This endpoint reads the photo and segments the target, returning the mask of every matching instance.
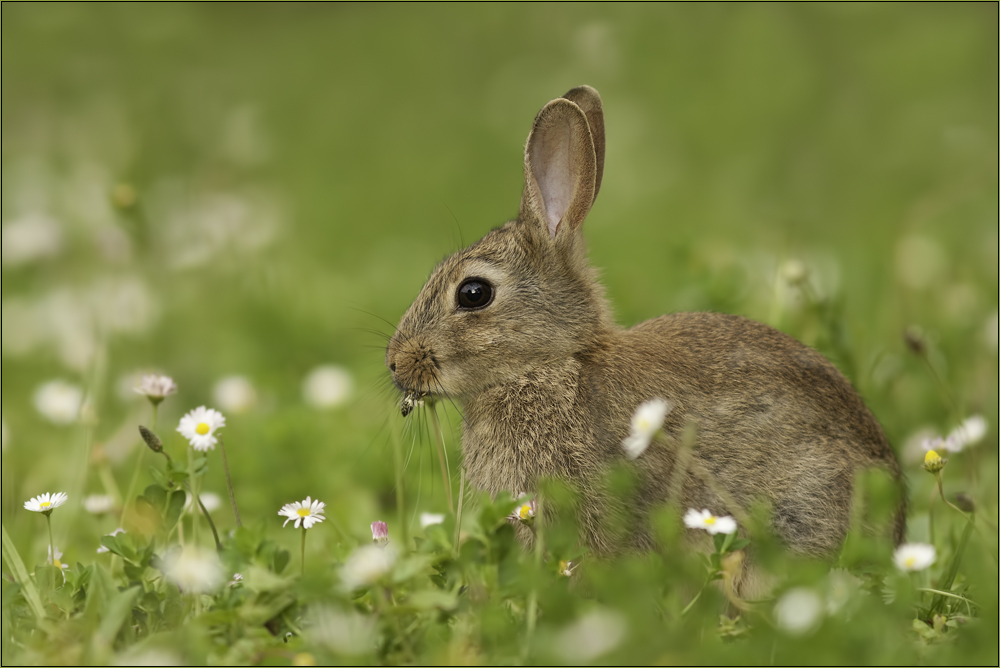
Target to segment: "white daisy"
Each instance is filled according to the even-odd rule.
[[[49,513],[64,504],[68,499],[67,494],[60,492],[54,494],[46,493],[31,499],[24,504],[24,508],[30,511],[44,513]]]
[[[685,526],[691,529],[698,529],[706,531],[712,535],[721,534],[732,534],[736,532],[737,528],[737,522],[730,516],[716,517],[708,510],[697,511],[691,508],[684,517]]]
[[[304,501],[287,504],[280,510],[278,514],[287,518],[283,524],[283,527],[287,525],[289,521],[294,521],[294,528],[298,528],[301,526],[305,529],[310,529],[316,524],[325,520],[324,511],[325,507],[325,503],[307,497]]]
[[[37,411],[44,417],[54,424],[62,426],[71,424],[77,421],[79,417],[84,398],[84,393],[80,388],[65,381],[55,380],[40,386],[34,396],[34,404]]]
[[[157,404],[161,402],[168,396],[176,393],[178,388],[172,378],[165,376],[148,374],[142,376],[139,387],[134,388],[134,392],[147,397],[152,403]]]
[[[345,590],[351,591],[377,582],[388,574],[395,562],[397,555],[395,548],[391,545],[384,546],[374,545],[368,545],[358,549],[349,557],[340,570],[340,578]]]
[[[896,549],[894,556],[894,562],[897,568],[906,572],[915,572],[924,570],[932,565],[936,560],[936,550],[933,545],[919,544],[905,544]]]
[[[422,528],[425,529],[430,526],[442,524],[445,520],[445,515],[441,514],[427,513],[422,513],[420,516],[420,523]]]
[[[372,539],[374,543],[380,546],[385,546],[389,541],[387,522],[381,521],[376,521],[371,524]]]
[[[214,551],[188,546],[182,549],[172,552],[164,559],[162,571],[168,579],[179,587],[184,593],[206,594],[211,593],[219,589],[224,581],[224,572],[218,556]]]
[[[652,440],[661,428],[667,416],[673,408],[672,404],[665,400],[657,398],[647,401],[638,407],[631,421],[631,430],[629,436],[623,441],[622,445],[629,459],[637,459],[649,446]]]
[[[107,495],[89,495],[84,499],[83,504],[86,511],[95,515],[102,515],[111,512],[114,508],[114,503],[111,497]]]
[[[569,665],[581,665],[591,663],[613,650],[624,640],[628,632],[628,623],[619,613],[603,609],[596,609],[587,613],[558,633],[554,638],[553,650]]]
[[[519,502],[518,506],[514,509],[509,517],[512,520],[518,521],[527,524],[533,523],[537,512],[537,500]]]
[[[201,406],[183,417],[177,430],[187,439],[195,450],[206,451],[213,449],[218,441],[214,434],[215,430],[225,427],[226,421],[224,416],[218,411]]]
[[[51,545],[47,551],[47,563],[54,566],[62,572],[63,580],[65,583],[66,577],[64,571],[69,569],[69,566],[61,561],[63,554],[58,547],[53,548]],[[54,559],[53,556],[53,549],[54,551]]]
[[[775,605],[774,612],[775,621],[780,628],[791,635],[803,635],[814,629],[822,619],[824,608],[823,600],[814,590],[806,588],[795,588],[784,594]]]

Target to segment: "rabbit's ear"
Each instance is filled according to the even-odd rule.
[[[525,153],[525,190],[522,198],[520,220],[536,220],[545,227],[550,237],[554,239],[560,230],[575,231],[581,226],[594,201],[598,170],[598,163],[593,139],[586,115],[576,103],[564,98],[558,98],[548,103],[539,113],[529,136]]]
[[[595,201],[601,186],[605,157],[605,132],[603,106],[601,98],[597,90],[585,85],[574,88],[562,96],[578,105],[586,116],[594,145],[596,160],[596,171],[594,195]]]

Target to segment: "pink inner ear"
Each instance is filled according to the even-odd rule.
[[[554,238],[559,224],[571,204],[576,180],[571,159],[572,141],[572,127],[568,121],[559,121],[547,127],[535,145],[532,157],[533,171],[543,199],[550,236]]]

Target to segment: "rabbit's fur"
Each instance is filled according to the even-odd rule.
[[[739,317],[709,313],[668,314],[624,330],[615,324],[596,273],[587,262],[581,228],[600,187],[604,158],[604,128],[601,98],[586,85],[548,103],[537,115],[525,151],[525,187],[518,217],[443,261],[435,270],[389,341],[386,362],[398,387],[407,392],[428,393],[465,401],[463,452],[469,483],[492,494],[530,492],[542,476],[570,481],[579,491],[582,540],[597,555],[653,547],[649,531],[641,520],[623,536],[612,528],[616,518],[631,517],[678,494],[680,507],[737,515],[759,499],[770,505],[773,531],[797,554],[828,556],[842,543],[851,521],[854,475],[860,468],[879,467],[900,481],[899,465],[881,427],[845,377],[822,355],[771,327]],[[639,502],[626,509],[605,490],[607,465],[627,462],[622,446],[637,406],[658,396],[674,404],[664,427],[667,444],[656,442],[634,463],[640,479]],[[470,277],[483,279],[495,288],[493,302],[481,310],[460,310],[456,291]],[[678,466],[680,446],[687,424],[697,429],[692,461]],[[894,523],[895,540],[902,540],[904,515],[900,510]]]

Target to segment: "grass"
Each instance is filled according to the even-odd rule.
[[[3,662],[38,664],[129,662],[142,652],[185,663],[587,663],[579,638],[606,638],[608,663],[997,663],[997,577],[997,13],[992,4],[827,6],[445,5],[5,5],[2,9],[3,420]],[[555,572],[573,544],[553,527],[544,559],[521,553],[503,519],[514,503],[490,502],[465,489],[461,546],[449,502],[460,497],[458,414],[439,405],[440,431],[426,406],[403,421],[383,364],[385,339],[437,260],[515,214],[521,187],[521,151],[532,117],[546,101],[583,82],[600,89],[607,113],[608,158],[601,196],[584,229],[620,323],[628,325],[674,310],[717,310],[760,319],[819,349],[847,373],[882,423],[908,473],[910,542],[930,542],[933,477],[920,470],[919,433],[945,434],[970,415],[983,414],[990,427],[982,443],[950,458],[942,477],[947,500],[962,492],[975,503],[978,531],[939,499],[933,505],[936,565],[910,577],[897,574],[887,546],[849,540],[839,560],[865,591],[802,637],[777,627],[771,602],[736,618],[719,618],[729,603],[714,585],[696,594],[717,567],[673,548],[680,511],[661,517],[662,551],[578,570],[571,586]],[[205,597],[183,592],[162,578],[163,561],[180,541],[214,544],[207,524],[171,504],[190,480],[223,500],[211,513],[224,543],[219,562],[245,582]],[[219,453],[191,460],[175,427],[183,414],[204,403],[226,412],[225,444],[243,528],[229,509]],[[377,520],[387,520],[398,560],[377,586],[349,594],[341,586],[341,569]],[[102,536],[117,528],[142,447],[137,425],[154,427],[174,463],[146,452],[136,488],[145,499],[128,535],[99,557]],[[35,410],[36,389],[58,377],[85,391],[86,410],[70,424],[55,424]],[[304,378],[322,364],[339,366],[355,380],[349,402],[319,411],[303,395]],[[298,577],[301,534],[279,525],[278,508],[308,495],[325,501],[327,521],[308,531],[305,575]],[[67,491],[71,502],[52,514],[55,544],[66,554],[66,582],[44,561],[49,540],[43,519],[22,509],[24,500],[46,491]],[[801,586],[829,599],[828,566],[790,561],[776,549],[773,566],[788,575],[774,596]],[[181,387],[152,420],[149,405],[129,391],[134,373],[168,372]],[[251,380],[256,398],[231,411],[219,405],[214,386],[234,374]],[[95,516],[81,507],[90,494],[117,495],[115,511]],[[442,526],[419,527],[422,511],[447,514]],[[438,447],[448,456],[450,485],[442,481]],[[903,334],[909,330],[925,347],[914,355]],[[806,283],[787,280],[802,266]]]

